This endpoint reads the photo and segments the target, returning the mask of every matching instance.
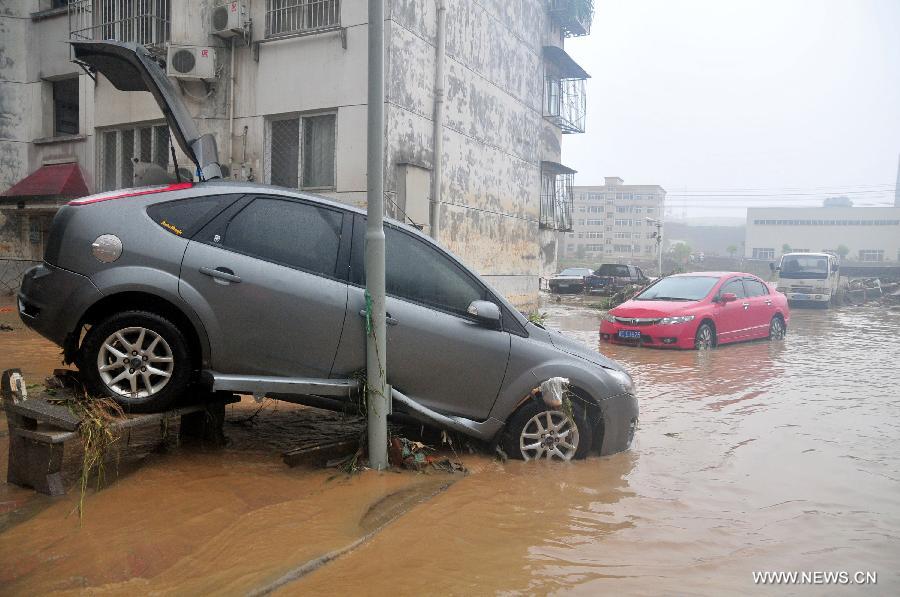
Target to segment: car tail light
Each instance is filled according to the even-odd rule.
[[[121,190],[113,191],[70,201],[67,205],[78,206],[116,199],[182,190],[192,188],[193,182],[183,182],[180,183],[135,189],[128,190],[124,192]]]

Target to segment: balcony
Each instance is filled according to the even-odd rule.
[[[170,24],[171,12],[170,0],[71,0],[68,5],[69,35],[71,40],[87,40],[91,41],[112,40],[135,43],[146,47],[153,52],[164,52],[166,43],[170,40],[171,28]]]
[[[593,0],[548,0],[548,12],[550,16],[561,29],[566,37],[575,37],[589,35],[593,18],[594,11]]]
[[[541,165],[541,197],[539,223],[541,229],[555,230],[562,232],[570,232],[573,228],[573,187],[575,171],[561,164],[555,162],[543,161]]]
[[[563,134],[585,133],[586,101],[584,82],[589,76],[563,49],[553,46],[544,46],[545,70],[543,117],[560,128]]]

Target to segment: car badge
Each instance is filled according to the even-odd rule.
[[[638,319],[632,319],[632,324],[635,325],[638,323]]]

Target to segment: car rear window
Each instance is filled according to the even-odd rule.
[[[630,272],[627,265],[603,264],[596,270],[595,274],[600,276],[630,277]]]
[[[158,224],[171,233],[181,237],[189,238],[218,213],[238,198],[234,195],[217,195],[188,198],[151,205],[147,210],[148,215]]]

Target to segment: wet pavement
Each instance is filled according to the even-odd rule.
[[[641,406],[641,423],[632,451],[575,463],[499,463],[486,456],[467,455],[468,477],[368,472],[350,479],[328,471],[287,469],[278,456],[302,414],[285,405],[263,412],[255,426],[227,425],[233,444],[221,452],[155,449],[149,437],[128,452],[123,476],[101,492],[88,494],[84,523],[71,513],[78,493],[54,500],[0,483],[0,593],[79,592],[88,589],[119,594],[150,591],[247,593],[267,586],[319,556],[369,537],[368,542],[275,591],[284,595],[324,592],[383,594],[563,593],[704,594],[753,592],[753,570],[877,572],[877,586],[856,587],[867,594],[897,594],[900,589],[900,391],[900,313],[871,307],[794,311],[786,340],[747,343],[699,353],[598,345],[599,312],[576,295],[547,305],[548,323],[623,363],[636,379]],[[19,364],[28,376],[43,376],[56,365],[59,351],[25,331],[0,332],[0,369]],[[232,419],[254,411],[250,402],[233,408]],[[809,592],[849,590],[818,585]],[[4,424],[0,447],[5,452]]]

